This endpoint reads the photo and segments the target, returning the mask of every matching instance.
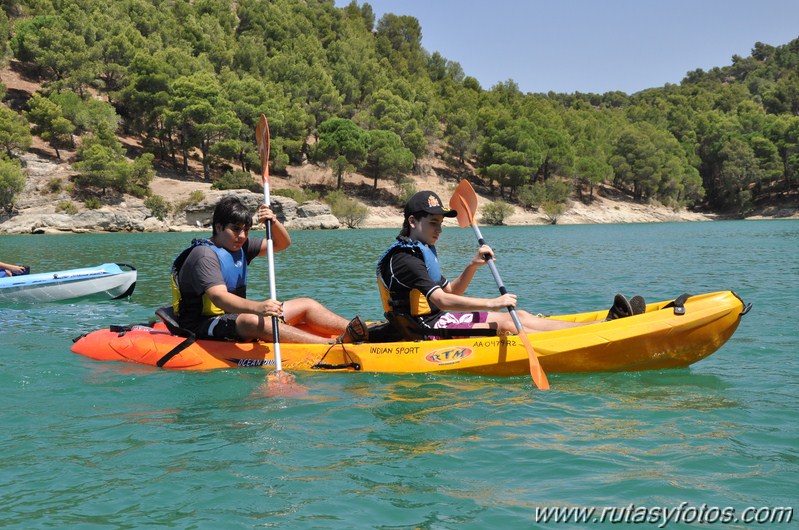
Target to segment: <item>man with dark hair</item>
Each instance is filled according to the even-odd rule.
[[[196,240],[175,259],[172,269],[173,308],[181,326],[194,332],[198,337],[243,342],[257,340],[272,341],[272,316],[280,317],[279,331],[281,341],[299,343],[331,343],[337,335],[340,342],[354,342],[367,340],[367,327],[358,315],[350,322],[311,298],[298,298],[282,302],[275,300],[254,301],[246,298],[248,264],[255,258],[267,254],[267,239],[247,237],[253,221],[251,214],[238,198],[229,196],[220,200],[215,209],[213,217],[212,238]],[[275,252],[286,249],[292,242],[287,231],[268,207],[262,205],[258,211],[259,224],[271,220],[273,248]]]

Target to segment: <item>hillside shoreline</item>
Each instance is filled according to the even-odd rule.
[[[75,151],[61,150],[62,159],[57,158],[53,149],[39,137],[34,136],[31,149],[21,156],[28,176],[25,188],[17,198],[14,212],[10,215],[0,211],[0,233],[40,233],[152,231],[195,231],[205,229],[186,220],[187,216],[179,213],[163,221],[154,218],[141,199],[130,196],[109,198],[102,197],[103,206],[97,210],[87,210],[83,204],[65,191],[71,187],[70,178],[76,174],[69,163],[75,156]],[[657,205],[637,203],[611,187],[603,187],[596,191],[594,200],[587,204],[577,200],[569,201],[567,209],[557,220],[557,224],[587,224],[709,221],[724,218],[718,215],[694,212]],[[401,209],[397,204],[395,185],[389,181],[380,181],[376,193],[371,178],[358,174],[347,174],[344,179],[344,190],[346,194],[359,200],[368,208],[369,214],[359,228],[400,228],[403,219]],[[189,162],[190,175],[181,175],[164,166],[156,167],[156,175],[150,186],[151,192],[162,197],[173,205],[186,201],[192,192],[200,191],[211,196],[211,183],[202,179],[199,163],[192,158]],[[446,202],[457,184],[457,174],[469,168],[455,169],[444,162],[442,154],[438,151],[423,159],[417,164],[418,174],[411,175],[418,190],[434,190]],[[272,190],[289,189],[334,189],[335,181],[330,170],[311,164],[289,167],[285,176],[273,175],[271,181]],[[16,98],[26,99],[40,88],[40,83],[24,78],[15,67],[0,68],[1,81]],[[745,219],[799,219],[799,203],[789,203],[761,208]],[[542,213],[516,206],[512,215],[504,220],[510,226],[551,224],[550,220]],[[85,225],[71,230],[71,216],[57,213],[59,203],[73,203]],[[317,216],[329,218],[316,227],[331,228],[329,208],[322,203],[309,208]],[[141,146],[136,138],[119,137],[129,154],[141,153]],[[478,205],[482,206],[498,198],[479,195]],[[51,192],[53,179],[61,180],[61,191]],[[90,219],[100,220],[93,226]],[[315,227],[312,221],[305,228]]]
[[[113,204],[107,204],[96,210],[88,210],[76,201],[79,216],[96,216],[100,222],[74,226],[64,214],[57,214],[56,206],[60,201],[71,200],[67,192],[50,193],[48,184],[55,178],[66,184],[74,172],[69,164],[39,151],[24,154],[28,180],[24,190],[17,199],[17,208],[13,215],[0,215],[0,234],[94,232],[159,232],[204,230],[207,226],[187,220],[183,214],[161,221],[152,216],[141,199],[129,196],[122,197]],[[576,200],[569,201],[567,211],[557,219],[557,224],[614,224],[668,222],[696,222],[723,219],[719,216],[662,206],[636,203],[611,188],[601,188],[589,204]],[[353,173],[345,178],[345,188],[367,205],[369,214],[359,228],[399,228],[403,220],[401,207],[385,198],[394,196],[389,183],[380,182],[378,199],[370,200],[372,180]],[[151,184],[151,191],[174,205],[186,200],[191,193],[199,190],[211,198],[221,192],[211,191],[211,183],[194,178],[170,175],[160,171]],[[310,164],[289,168],[287,176],[272,176],[271,189],[295,188],[329,186],[333,183],[330,171]],[[433,170],[432,165],[441,164],[441,160],[431,160],[424,175],[414,175],[417,190],[432,189],[446,202],[457,184],[454,179],[442,177],[442,172]],[[543,213],[514,206],[514,214],[504,220],[507,226],[543,225],[552,223]],[[745,219],[799,219],[799,206],[764,208]],[[326,220],[323,224],[310,222],[293,228],[335,229],[335,220],[325,205],[318,205],[312,214]],[[496,199],[478,195],[478,206],[482,206]]]

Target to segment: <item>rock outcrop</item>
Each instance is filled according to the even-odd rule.
[[[215,205],[224,196],[237,195],[254,214],[263,202],[263,195],[246,190],[208,190],[201,202],[187,207],[184,211],[164,220],[156,218],[141,199],[127,197],[125,201],[93,210],[82,209],[72,214],[55,211],[59,202],[72,200],[66,191],[49,192],[51,181],[60,180],[65,184],[73,172],[68,164],[53,162],[34,153],[25,153],[22,158],[27,174],[26,186],[16,203],[14,213],[0,215],[0,233],[23,234],[106,232],[152,232],[205,230],[210,227]],[[283,224],[290,229],[338,229],[340,224],[327,205],[316,200],[299,205],[293,199],[280,196],[271,196],[271,206]]]
[[[318,201],[310,201],[299,205],[293,199],[280,196],[271,196],[270,200],[271,206],[280,221],[289,229],[336,229],[340,227],[338,219],[332,215],[328,206]],[[230,190],[220,191],[212,190],[207,192],[204,200],[197,204],[186,208],[184,224],[194,228],[211,226],[215,204],[225,196],[234,195],[241,199],[247,208],[254,213],[263,202],[264,198],[262,194],[251,192],[247,190]]]

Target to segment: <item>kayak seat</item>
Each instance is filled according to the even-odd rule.
[[[403,335],[389,322],[384,321],[370,323],[368,326],[369,343],[383,343],[404,341]]]
[[[156,310],[155,313],[164,323],[169,331],[174,335],[179,336],[184,338],[184,340],[160,358],[155,365],[162,368],[168,361],[193,344],[197,339],[196,335],[192,332],[182,327],[178,324],[176,316],[171,306],[165,306]]]
[[[497,336],[497,329],[440,329],[423,327],[410,314],[393,311],[385,312],[385,316],[391,326],[400,333],[405,340],[411,340],[416,341],[431,338],[444,339],[479,336]]]
[[[180,326],[178,322],[172,306],[165,306],[156,310],[155,313],[161,320],[172,334],[183,337],[193,337],[194,333]]]

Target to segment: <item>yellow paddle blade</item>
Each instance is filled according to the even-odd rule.
[[[270,153],[270,134],[268,122],[264,114],[262,114],[256,128],[256,139],[259,157],[261,162],[262,175],[264,182],[268,182],[269,177],[268,170],[268,165]]]
[[[463,179],[456,188],[450,200],[450,208],[457,211],[457,219],[460,227],[467,227],[472,225],[477,211],[477,196],[475,191],[468,181]]]

